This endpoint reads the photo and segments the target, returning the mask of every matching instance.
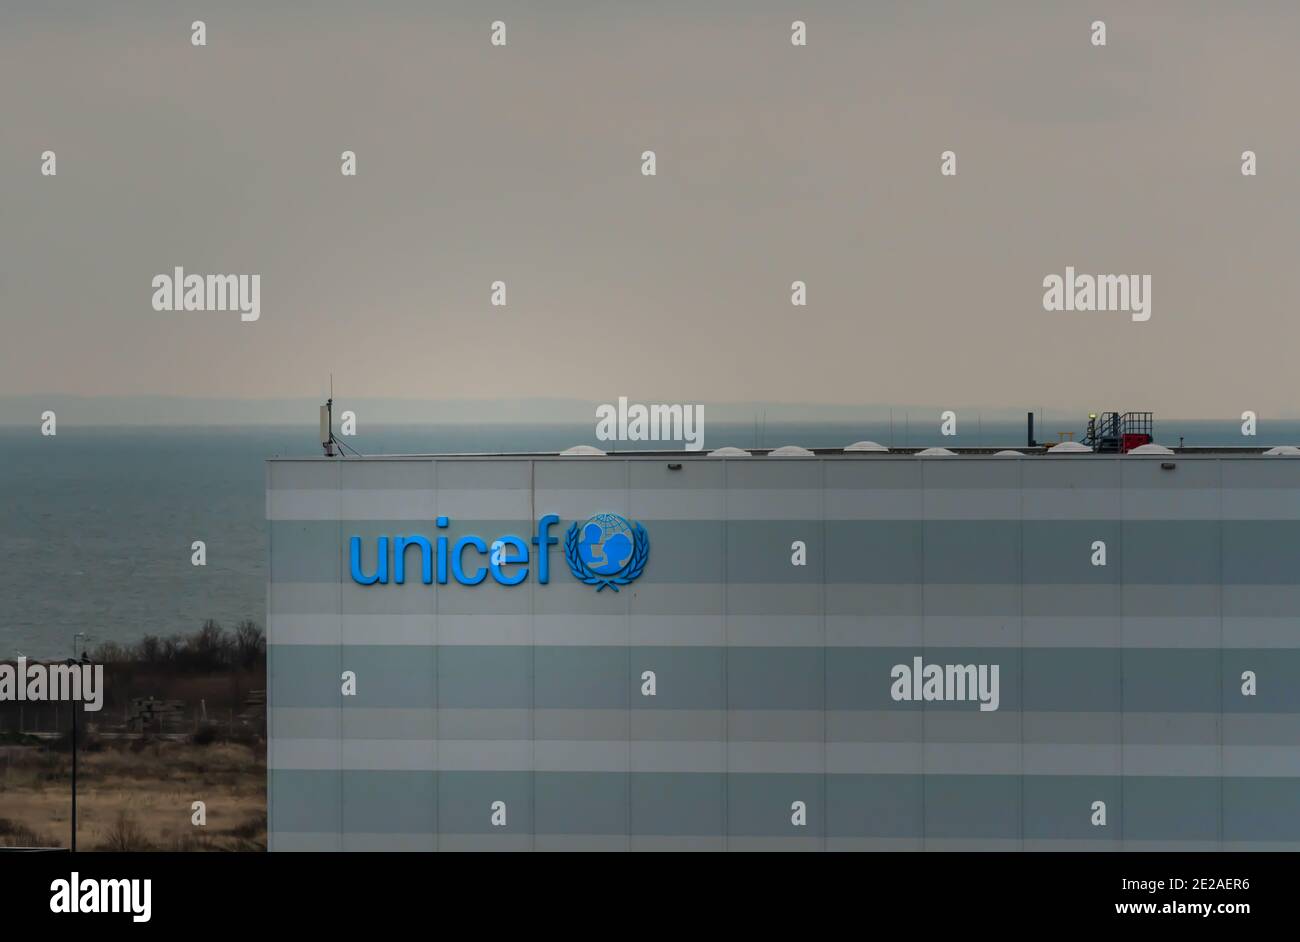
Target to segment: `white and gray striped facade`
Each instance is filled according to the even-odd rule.
[[[272,850],[663,849],[1298,849],[1300,838],[1300,459],[1253,455],[949,457],[873,454],[725,458],[663,454],[584,457],[545,455],[270,460],[267,465],[268,569],[269,842]],[[540,516],[558,514],[548,582],[357,585],[349,573],[349,539],[358,535],[372,555],[379,534],[435,534],[434,519],[448,517],[447,535],[533,534]],[[643,523],[653,546],[643,575],[617,592],[581,584],[564,563],[563,530],[602,511]],[[891,698],[891,667],[920,656],[927,662],[1000,665],[1000,707],[985,713],[969,702],[900,702]],[[793,542],[806,543],[807,565],[792,566]],[[356,674],[356,696],[340,693],[345,670]],[[1095,542],[1106,543],[1107,565],[1093,565]],[[1243,673],[1254,672],[1257,693],[1243,696]],[[656,676],[655,696],[642,695],[646,670]]]

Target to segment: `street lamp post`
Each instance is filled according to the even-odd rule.
[[[71,741],[72,753],[71,780],[71,819],[70,824],[71,830],[70,851],[76,853],[77,827],[77,790],[78,739],[77,704],[74,700],[70,705],[72,714],[72,737]],[[72,650],[72,657],[65,662],[75,668],[80,665],[77,658],[77,639],[89,640],[90,636],[84,632],[78,632],[73,635]]]
[[[72,753],[71,780],[71,837],[70,846],[71,852],[76,852],[77,830],[77,775],[78,725],[77,721],[78,705],[75,700],[70,702],[72,717],[72,737],[71,741]],[[65,663],[76,668],[79,662],[74,658],[68,658]]]

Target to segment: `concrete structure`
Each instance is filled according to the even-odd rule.
[[[800,460],[691,454],[468,456],[269,461],[269,827],[271,849],[1298,849],[1300,838],[1300,458],[1251,454],[957,456],[938,461],[904,454],[823,452]],[[379,536],[521,535],[531,553],[528,577],[517,585],[424,581],[414,546],[403,583],[359,585],[350,572],[349,543],[358,536],[362,571],[374,572]],[[573,577],[567,563],[567,528],[603,511],[643,524],[651,548],[642,575],[628,585],[601,589]],[[544,515],[557,514],[556,546],[530,543]],[[468,546],[465,571],[487,566],[487,556]],[[539,550],[546,553],[550,581],[539,581]],[[355,695],[341,695],[346,672],[355,677]]]

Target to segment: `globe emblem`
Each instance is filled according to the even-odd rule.
[[[588,519],[581,527],[581,535],[578,545],[581,561],[594,573],[601,576],[613,576],[625,569],[632,557],[634,549],[634,534],[627,520],[617,515],[608,513],[599,513]]]

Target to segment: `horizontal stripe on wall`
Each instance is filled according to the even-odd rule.
[[[329,823],[344,832],[406,834],[410,833],[608,835],[933,838],[947,839],[1282,842],[1300,840],[1300,789],[1293,778],[939,775],[807,775],[718,773],[434,772],[271,770],[271,831],[318,833]],[[1090,821],[1093,801],[1105,801],[1108,825],[1094,828]],[[505,802],[507,825],[500,829],[491,825],[491,803]],[[808,809],[806,827],[791,824],[791,806],[798,800]]]
[[[924,618],[927,628],[933,619],[994,617],[1179,618],[1191,620],[1223,617],[1287,619],[1300,629],[1300,585],[1221,586],[1217,585],[988,585],[917,583],[840,585],[832,584],[636,584],[621,592],[595,591],[564,574],[547,586],[426,586],[417,582],[377,587],[343,584],[289,582],[268,584],[268,607],[272,615],[492,615],[591,616],[608,618],[615,630],[637,616],[838,616],[847,618],[879,616]]]
[[[628,491],[725,489],[729,491],[819,489],[884,490],[1099,489],[1174,491],[1257,489],[1293,490],[1300,487],[1300,462],[1275,457],[1183,454],[1170,459],[1112,455],[1038,456],[1021,460],[990,456],[964,455],[956,460],[936,460],[905,456],[840,455],[818,456],[795,461],[766,459],[717,460],[688,454],[648,457],[627,453],[591,459],[549,456],[473,458],[444,456],[407,459],[367,458],[363,461],[269,459],[267,490],[360,490],[513,491],[597,493],[612,495]]]
[[[1300,650],[1031,648],[944,648],[924,651],[894,648],[750,647],[467,646],[354,646],[272,645],[268,656],[276,707],[327,707],[346,702],[355,707],[453,708],[859,710],[980,712],[974,702],[903,702],[891,700],[891,669],[923,655],[926,663],[999,665],[999,711],[1300,713]],[[345,669],[357,674],[357,696],[340,697],[340,674]],[[657,696],[640,696],[643,671],[657,674]],[[1258,695],[1241,695],[1244,671],[1256,672]]]
[[[380,519],[430,521],[442,514],[454,519],[528,519],[535,513],[557,513],[567,520],[581,520],[598,511],[616,512],[644,521],[759,521],[792,519],[863,520],[962,520],[981,519],[1047,521],[1078,519],[1095,520],[1300,520],[1300,485],[1292,489],[1132,489],[1087,487],[1075,488],[823,489],[699,489],[602,491],[572,490],[474,490],[281,489],[268,491],[266,518],[273,521],[360,521]]]
[[[823,642],[829,647],[1026,647],[1294,648],[1300,640],[1300,616],[1271,618],[1226,616],[1073,616],[815,615],[645,615],[445,614],[345,615],[321,614],[271,614],[269,621],[270,639],[277,645],[476,645],[699,646],[796,647]]]
[[[945,839],[931,838],[827,837],[809,838],[789,837],[622,835],[613,837],[598,835],[405,833],[401,834],[294,832],[271,832],[268,836],[270,849],[278,851],[327,851],[558,852],[788,852],[811,851],[848,852],[1092,852],[1121,850],[1135,852],[1300,851],[1300,842],[1092,840],[1088,839]]]
[[[1105,746],[1182,745],[1207,746],[1272,746],[1283,752],[1300,754],[1300,714],[1259,713],[1039,712],[964,713],[952,711],[852,711],[712,710],[371,708],[352,706],[311,708],[271,707],[269,721],[275,739],[358,741],[371,740],[399,741],[592,740],[638,743],[668,742],[724,744],[728,739],[744,742],[875,743],[920,745],[925,743]],[[1095,755],[1117,757],[1115,752]]]
[[[1051,584],[1117,585],[1122,583],[1188,585],[1223,583],[1248,585],[1293,584],[1300,561],[1300,520],[1014,521],[979,519],[954,521],[844,521],[840,520],[702,521],[662,520],[649,527],[652,560],[637,584],[855,584],[939,583],[988,585]],[[273,582],[346,582],[349,588],[377,592],[393,591],[398,585],[354,586],[350,576],[350,538],[361,537],[363,571],[375,572],[378,536],[447,536],[449,550],[460,536],[474,534],[489,542],[507,532],[529,539],[536,524],[531,520],[456,520],[440,531],[429,520],[279,521],[270,523],[270,569]],[[561,544],[550,547],[549,564],[554,580],[570,580]],[[411,587],[441,590],[419,584],[419,549],[407,547]],[[807,566],[791,565],[792,542],[803,541],[808,549]],[[1107,566],[1092,565],[1093,542],[1107,543]],[[486,565],[486,558],[471,548],[465,554],[468,569]],[[473,588],[479,593],[509,591],[490,582]],[[531,569],[536,567],[536,548],[530,546]],[[553,534],[563,540],[564,530],[557,527]]]
[[[429,771],[593,772],[843,774],[1091,775],[1288,777],[1300,787],[1300,750],[1271,746],[1155,744],[1113,745],[924,742],[918,743],[772,742],[708,742],[532,739],[526,740],[294,739],[278,737],[270,768],[281,769]]]

